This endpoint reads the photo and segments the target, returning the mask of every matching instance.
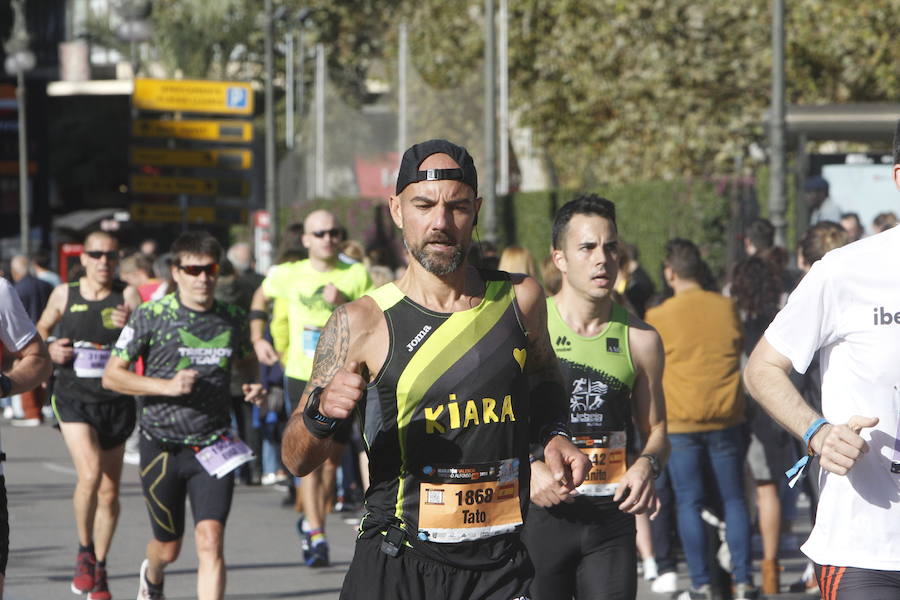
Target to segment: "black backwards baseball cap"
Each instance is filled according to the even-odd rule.
[[[458,180],[469,185],[477,195],[478,191],[477,182],[477,174],[472,157],[465,148],[443,139],[432,139],[412,146],[404,152],[398,173],[395,194],[399,195],[409,184],[422,181],[449,180]],[[434,154],[447,154],[462,168],[418,170],[424,160]]]

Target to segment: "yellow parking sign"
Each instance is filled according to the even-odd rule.
[[[134,108],[142,110],[165,111],[234,115],[251,115],[253,111],[253,91],[250,83],[195,80],[143,79],[139,78],[135,80],[132,101]]]

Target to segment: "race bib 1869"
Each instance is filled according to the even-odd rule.
[[[426,466],[423,470],[424,481],[420,483],[419,522],[419,535],[432,542],[449,543],[482,539],[513,531],[523,523],[519,500],[519,459],[507,459],[497,462],[474,465],[440,466]]]
[[[577,436],[573,438],[573,443],[591,460],[591,468],[582,485],[577,488],[578,493],[589,496],[610,496],[614,494],[619,481],[626,471],[626,435],[623,431],[585,436]]]

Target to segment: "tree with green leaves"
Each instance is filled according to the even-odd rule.
[[[766,0],[594,0],[509,0],[511,108],[518,126],[529,128],[563,186],[581,188],[624,181],[701,176],[729,170],[736,157],[745,155],[751,142],[765,143],[762,118],[770,100],[770,2]],[[409,24],[411,55],[410,131],[417,137],[444,135],[475,141],[473,150],[479,155],[483,41],[483,0],[398,0],[274,0],[278,16],[276,39],[305,26],[309,45],[320,42],[326,45],[330,83],[346,105],[357,108],[370,100],[368,83],[376,78],[393,87],[396,80],[397,32],[401,21]],[[896,0],[873,0],[863,3],[799,0],[787,4],[787,93],[791,103],[891,101],[900,96],[900,48],[893,36]],[[153,53],[172,75],[177,71],[187,77],[262,78],[261,3],[253,0],[155,0],[153,10]],[[278,72],[283,73],[283,58],[279,58]]]

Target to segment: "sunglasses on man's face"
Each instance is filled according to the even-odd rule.
[[[85,251],[85,255],[86,254],[93,259],[98,260],[105,256],[108,261],[113,261],[118,259],[118,251],[106,251],[92,250],[90,251]]]
[[[198,276],[202,273],[206,273],[208,277],[214,277],[219,273],[220,265],[215,263],[204,265],[177,265],[177,268],[189,275],[194,277]]]
[[[314,231],[310,233],[317,238],[323,238],[327,235],[333,238],[343,238],[343,230],[339,228],[334,228],[332,229]]]

